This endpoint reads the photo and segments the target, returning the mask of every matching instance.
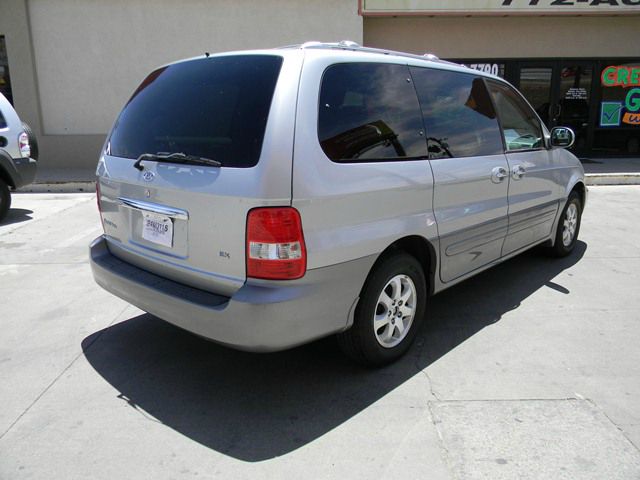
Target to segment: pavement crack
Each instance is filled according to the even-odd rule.
[[[450,474],[451,478],[455,479],[456,477],[454,468],[451,462],[452,462],[450,453],[444,441],[444,438],[441,430],[439,427],[432,407],[434,402],[428,401],[427,404],[427,411],[429,415],[431,422],[435,429],[438,437],[438,443],[440,447],[440,454],[446,467]]]
[[[112,320],[107,326],[100,331],[87,347],[77,354],[71,361],[42,391],[8,427],[0,436],[1,441],[13,428],[31,409],[57,382],[75,363],[78,359],[84,355],[86,351],[90,349],[102,336],[108,329],[124,312],[128,306],[127,304]]]
[[[132,400],[122,393],[120,393],[116,398],[123,400],[144,418],[147,420],[152,421],[159,424],[163,424],[164,423],[153,417],[145,411],[137,404]]]
[[[414,361],[414,365],[417,371],[426,377],[431,395],[438,401],[442,401],[435,390],[433,386],[433,382],[426,370],[426,368],[421,368],[419,364],[419,360],[423,352],[425,343],[426,342],[422,341],[418,344],[419,350],[415,356]]]
[[[599,408],[599,409],[603,414],[611,423],[614,427],[618,429],[623,436],[636,450],[640,452],[640,450],[639,446],[635,444],[633,440],[628,436],[624,430],[619,424],[612,420],[612,418],[601,408],[594,402],[593,401],[588,399],[588,401]]]

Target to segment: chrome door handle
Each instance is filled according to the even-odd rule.
[[[492,169],[491,174],[491,181],[494,183],[501,183],[507,176],[507,170],[503,167],[496,167]]]
[[[512,175],[513,179],[518,180],[522,178],[526,173],[526,172],[525,168],[521,165],[517,165],[513,167],[512,171]]]

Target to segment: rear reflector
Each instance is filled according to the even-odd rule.
[[[306,273],[306,251],[299,212],[291,207],[268,207],[254,209],[249,212],[247,220],[247,240],[246,244],[247,272],[247,277],[277,280],[288,280],[300,278]]]

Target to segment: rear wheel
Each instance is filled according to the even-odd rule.
[[[581,221],[582,205],[580,197],[577,192],[573,191],[570,195],[564,208],[557,226],[555,242],[553,247],[551,247],[550,252],[553,256],[562,257],[569,255],[575,247],[579,233]]]
[[[0,178],[0,221],[2,221],[6,216],[11,204],[11,198],[9,188],[7,184],[4,180]]]
[[[348,330],[338,335],[338,343],[345,353],[359,363],[369,366],[379,366],[392,362],[404,354],[413,342],[425,314],[427,293],[425,276],[421,266],[415,258],[405,253],[397,253],[382,260],[374,269],[364,285],[355,313],[353,326]]]

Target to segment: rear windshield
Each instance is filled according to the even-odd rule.
[[[256,165],[260,154],[271,102],[283,57],[267,55],[240,55],[233,56],[204,58],[180,63],[161,68],[151,73],[137,89],[121,113],[111,133],[109,145],[111,155],[134,159],[145,153],[178,152],[217,160],[227,167],[250,167]]]

